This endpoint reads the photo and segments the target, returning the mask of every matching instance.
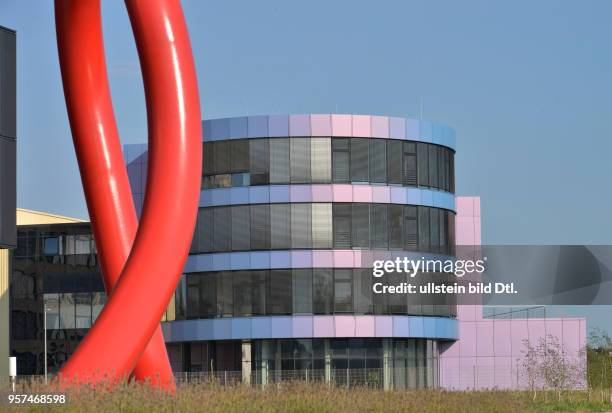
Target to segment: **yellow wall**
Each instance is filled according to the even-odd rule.
[[[0,249],[0,376],[8,376],[8,368],[9,346],[10,337],[9,332],[9,282],[10,260],[9,250],[5,249]],[[37,225],[61,223],[66,223],[85,222],[78,219],[58,215],[18,208],[16,212],[17,225]]]
[[[70,223],[87,222],[82,220],[74,218],[59,215],[24,209],[18,208],[17,211],[17,225],[39,225],[61,223]]]

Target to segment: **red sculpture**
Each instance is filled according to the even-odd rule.
[[[64,89],[70,124],[100,263],[109,300],[88,334],[61,371],[61,384],[113,382],[133,374],[137,380],[149,380],[153,384],[172,391],[175,386],[159,322],[180,278],[190,244],[198,209],[201,171],[201,118],[196,74],[187,30],[179,0],[125,0],[138,49],[146,97],[149,142],[147,187],[141,219],[138,224],[114,118],[105,65],[99,0],[55,0],[58,49]]]

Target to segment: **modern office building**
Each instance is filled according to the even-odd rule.
[[[16,238],[16,219],[15,215],[16,203],[16,34],[13,30],[0,26],[0,195],[0,332],[8,331],[9,319],[9,307],[8,286],[9,272],[8,268],[9,258],[8,248],[15,248]],[[0,375],[8,375],[9,336],[0,334]]]
[[[388,387],[413,387],[438,386],[439,343],[458,339],[454,303],[437,304],[372,293],[372,260],[403,256],[451,256],[454,244],[454,132],[445,125],[388,117],[345,115],[293,115],[289,116],[260,116],[204,121],[204,131],[201,206],[185,275],[177,292],[175,321],[163,324],[173,367],[180,371],[237,370],[259,382],[285,377],[305,377],[309,374],[355,381],[350,371],[371,370],[370,379]],[[145,187],[146,147],[126,147],[128,170],[138,209]],[[386,278],[383,282],[398,283],[399,276]]]
[[[183,370],[249,369],[258,383],[284,376],[305,377],[309,372],[338,380],[360,381],[350,373],[371,370],[369,378],[387,386],[425,387],[438,385],[439,343],[458,338],[454,304],[441,305],[372,293],[372,260],[399,256],[450,255],[454,244],[454,137],[452,129],[442,125],[383,117],[339,115],[294,115],[234,118],[204,122],[204,163],[201,206],[183,286],[184,298],[176,314],[186,319],[167,323],[164,330],[175,366],[180,364]],[[388,277],[382,282],[397,283],[400,277]]]

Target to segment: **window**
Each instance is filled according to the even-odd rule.
[[[197,227],[198,229],[199,251],[208,252],[213,250],[214,243],[213,242],[213,208],[201,208],[198,213],[198,220],[199,222]]]
[[[293,313],[298,314],[312,314],[313,285],[312,269],[293,269]]]
[[[231,175],[231,186],[236,187],[250,186],[250,174],[248,173],[236,173]]]
[[[388,140],[387,143],[387,179],[389,184],[402,184],[402,146],[403,142],[399,140]]]
[[[349,248],[351,247],[351,204],[336,203],[332,205],[333,209],[333,246],[338,249]]]
[[[438,187],[438,167],[437,163],[438,155],[437,147],[434,145],[428,145],[429,169],[429,187]]]
[[[202,303],[203,312],[200,312],[200,274],[187,274],[187,318],[190,319],[198,318],[198,316],[213,315],[213,310],[216,306],[216,298],[214,304],[208,303]],[[209,286],[205,284],[204,288],[208,290]],[[209,275],[203,275],[203,277],[209,277]]]
[[[334,313],[351,312],[352,310],[353,299],[352,294],[352,269],[336,269],[334,272]]]
[[[87,329],[91,327],[91,307],[92,303],[91,298],[91,293],[87,292],[82,292],[80,293],[75,293],[74,297],[76,309],[76,328],[83,329]]]
[[[214,142],[204,142],[203,145],[203,160],[202,158],[203,175],[214,175],[214,157],[213,146]]]
[[[369,139],[359,138],[351,138],[350,159],[350,178],[352,182],[369,182]]]
[[[252,300],[253,306],[252,310],[254,315],[265,315],[266,311],[266,284],[268,276],[270,271],[262,270],[255,271],[247,271],[252,277]]]
[[[437,146],[437,156],[438,178],[438,188],[443,189],[446,187],[445,178],[445,171],[444,152],[447,151],[440,146]]]
[[[377,203],[280,203],[209,207],[200,208],[199,217],[193,239],[191,253],[223,252],[228,251],[306,249],[342,249],[361,248],[437,252],[449,251],[454,242],[454,228],[450,221],[454,214],[439,208]],[[51,275],[45,284],[45,293],[62,291],[59,285],[59,278],[56,283]],[[13,294],[32,289],[31,283],[26,286],[13,289]]]
[[[269,183],[269,163],[270,159],[269,148],[269,139],[250,139],[250,156],[251,178],[251,185],[265,185]]]
[[[102,292],[94,292],[92,295],[92,324],[95,322],[105,304],[107,300],[106,293]]]
[[[418,207],[418,215],[419,237],[419,251],[430,251],[430,231],[429,208],[425,207]]]
[[[349,158],[350,160],[349,151],[349,138],[334,138],[331,140],[332,144],[332,167],[333,183],[348,183],[350,179]]]
[[[292,310],[292,279],[290,270],[274,270],[269,273],[269,279],[267,284],[266,307],[266,313],[272,315],[280,315],[291,314]]]
[[[311,172],[312,176],[311,183],[327,183],[331,182],[331,138],[311,138]]]
[[[270,139],[270,183],[277,184],[285,184],[290,182],[290,167],[289,144],[289,139],[285,138]]]
[[[454,192],[453,151],[443,146],[428,143],[387,139],[365,138],[293,137],[289,138],[271,138],[241,139],[203,143],[203,167],[202,188],[207,189],[259,185],[297,183],[384,183],[392,185],[419,186],[429,187]]]
[[[231,206],[231,218],[232,222],[231,227],[231,246],[233,251],[245,251],[250,249],[250,217],[249,213],[250,207],[247,205],[243,205],[239,206]]]
[[[368,268],[361,268],[359,269],[353,269],[353,288],[354,312],[358,314],[372,314],[372,271]]]
[[[407,295],[403,294],[388,294],[387,297],[388,306],[388,310],[390,314],[406,314],[407,304],[407,296],[412,295],[412,294]],[[400,285],[400,283],[407,282],[407,277],[406,273],[402,272],[394,272],[386,275],[387,281],[385,282],[389,285]]]
[[[429,184],[428,154],[428,145],[423,143],[418,143],[417,146],[418,173],[418,186],[428,186]]]
[[[251,274],[245,271],[238,271],[233,273],[233,282],[234,316],[251,316],[253,313],[253,300],[251,283],[252,279]]]
[[[438,211],[439,217],[439,238],[440,252],[443,253],[448,254],[447,241],[447,226],[446,211],[440,209],[436,211]]]
[[[369,228],[369,204],[363,203],[354,203],[352,206],[352,247],[365,248],[369,247],[369,241],[370,237]]]
[[[60,329],[75,329],[75,307],[74,298],[72,293],[61,293],[60,312]]]
[[[44,294],[43,298],[44,302],[44,307],[46,308],[47,322],[47,328],[48,330],[60,328],[60,294],[57,294]],[[25,338],[25,331],[23,335]]]
[[[331,269],[325,268],[315,268],[313,271],[313,314],[331,314],[334,296],[333,281],[333,274]]]
[[[403,142],[403,184],[410,186],[417,186],[417,165],[416,148],[416,144],[412,142]]]
[[[421,296],[398,294],[393,295],[373,294],[372,289],[373,279],[369,268],[345,269],[318,268],[314,269],[285,269],[209,272],[186,274],[186,313],[188,319],[203,318],[269,315],[354,313],[359,314],[392,314],[437,315],[444,316],[454,314],[456,302],[452,301],[435,305],[433,301],[422,302]],[[395,285],[406,281],[406,273],[397,273],[376,281],[388,285]],[[76,324],[84,326],[89,319],[89,309],[81,313],[84,318]],[[68,306],[59,313],[72,309],[74,318],[74,306]],[[452,282],[450,275],[442,280]],[[90,302],[88,294],[84,302]],[[77,304],[83,301],[75,297]],[[54,325],[52,320],[48,318],[50,325]],[[59,318],[56,311],[55,321]],[[44,300],[49,301],[50,294]]]
[[[214,214],[214,241],[213,243],[214,251],[219,252],[229,251],[231,248],[231,208],[226,207],[213,208]]]
[[[333,243],[332,226],[332,204],[328,203],[312,203],[312,248],[326,249],[331,248]]]
[[[387,216],[387,204],[370,204],[370,228],[371,248],[381,248],[388,249]]]
[[[388,227],[389,249],[402,249],[403,247],[402,237],[403,233],[403,226],[404,220],[403,213],[404,205],[389,204],[388,207]]]
[[[230,173],[231,169],[230,158],[230,147],[231,141],[218,141],[213,143],[214,163],[213,174],[225,174]]]
[[[249,141],[245,139],[241,139],[239,140],[231,140],[231,173],[244,172],[249,172]]]
[[[266,204],[250,206],[251,220],[251,250],[263,250],[270,249],[270,206]]]
[[[309,183],[311,180],[310,165],[311,161],[310,150],[310,138],[291,138],[290,143],[291,183]]]
[[[312,242],[311,233],[312,235],[311,222],[311,204],[291,204],[291,244],[294,249],[301,249],[311,248]]]
[[[291,226],[291,204],[270,204],[271,217],[270,221],[271,227],[271,248],[275,250],[280,249],[291,249],[291,234],[290,230]]]
[[[413,206],[404,206],[404,249],[407,250],[413,251],[417,250],[418,237],[417,216],[417,207]]]
[[[372,183],[387,183],[387,169],[386,146],[386,140],[382,139],[369,139],[370,148],[369,149],[369,154],[370,176],[369,181]]]
[[[440,231],[438,210],[433,208],[429,208],[430,216],[430,236],[431,252],[439,252],[439,237]]]
[[[216,273],[217,295],[218,303],[217,301],[218,315],[224,317],[233,317],[234,309],[232,277],[232,273],[228,271],[224,271]]]
[[[53,237],[45,237],[43,240],[43,255],[47,256],[51,256],[58,255],[59,253],[59,237],[55,236]]]

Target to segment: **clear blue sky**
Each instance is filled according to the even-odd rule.
[[[610,49],[612,2],[604,0],[572,1],[549,0],[477,1],[320,1],[190,1],[183,1],[198,70],[203,119],[246,114],[334,112],[418,116],[421,97],[424,102],[424,117],[450,124],[458,131],[457,194],[482,197],[483,242],[489,243],[612,244],[612,161],[612,53]],[[1,0],[0,24],[18,30],[18,206],[83,217],[87,216],[67,120],[58,65],[52,1]],[[146,141],[145,107],[138,60],[123,1],[102,0],[107,58],[116,114],[123,143]],[[588,309],[592,323],[612,328],[608,309]]]

